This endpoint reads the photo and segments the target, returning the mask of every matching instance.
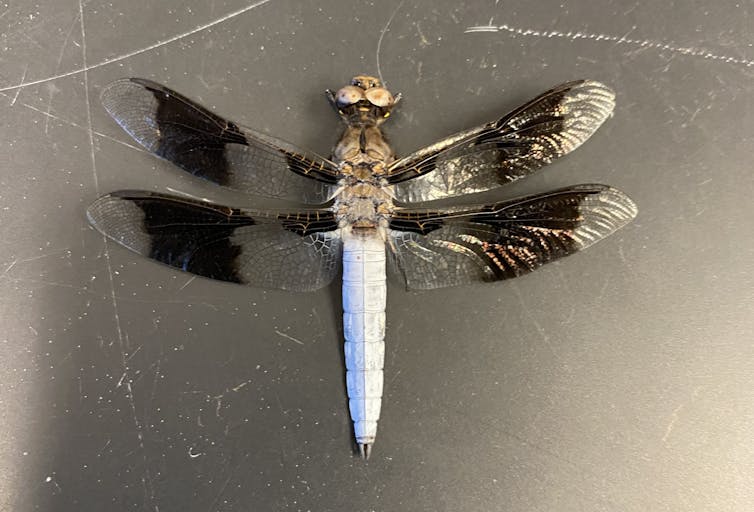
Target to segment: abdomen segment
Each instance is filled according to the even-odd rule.
[[[350,413],[354,424],[355,439],[363,456],[367,456],[376,437],[377,423],[380,414],[383,380],[385,316],[386,294],[385,245],[375,230],[366,230],[361,233],[348,233],[344,238],[343,265],[343,295],[346,379]]]

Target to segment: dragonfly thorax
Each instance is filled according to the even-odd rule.
[[[350,226],[364,228],[375,228],[385,223],[393,208],[392,200],[387,190],[381,186],[364,182],[358,182],[354,184],[344,184],[342,191],[337,197],[334,208],[341,227]]]
[[[358,126],[348,125],[333,152],[333,158],[338,165],[341,178],[339,183],[341,191],[336,200],[335,211],[340,225],[361,228],[375,228],[386,223],[387,217],[392,210],[392,199],[384,176],[395,155],[378,126]]]
[[[333,159],[338,163],[343,174],[353,174],[363,171],[368,168],[373,174],[380,174],[384,172],[384,168],[394,160],[394,153],[380,129],[376,127],[360,127],[348,126],[342,135],[333,152]]]

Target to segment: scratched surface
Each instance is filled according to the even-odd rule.
[[[0,510],[106,510],[474,510],[552,511],[747,510],[754,501],[754,279],[750,264],[754,255],[751,157],[754,129],[754,17],[745,2],[651,2],[523,1],[313,2],[232,0],[211,2],[43,0],[31,3],[0,2],[0,162]],[[617,90],[616,114],[583,148],[534,177],[505,190],[506,197],[581,182],[606,182],[627,192],[639,204],[639,219],[603,243],[513,282],[421,293],[389,290],[385,397],[378,440],[368,465],[353,457],[344,386],[338,284],[313,294],[286,294],[195,279],[142,259],[102,239],[85,221],[84,208],[100,194],[124,187],[216,194],[133,146],[98,103],[101,87],[122,76],[152,77],[247,125],[326,153],[339,127],[321,92],[361,72],[378,72],[405,98],[388,131],[401,154],[498,115],[557,83],[585,76],[606,82]]]

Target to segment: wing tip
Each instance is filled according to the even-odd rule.
[[[571,83],[575,84],[574,85],[573,89],[578,88],[591,88],[600,90],[613,95],[615,94],[614,90],[609,86],[603,82],[596,80],[586,78],[588,79],[581,79]]]
[[[626,224],[638,216],[638,206],[629,196],[619,189],[611,186],[605,186],[605,189],[601,195],[604,202],[608,202],[612,206],[619,208],[623,214]]]
[[[565,84],[566,90],[565,97],[572,97],[575,101],[593,105],[598,108],[600,121],[595,125],[594,130],[608,117],[613,111],[616,105],[616,93],[611,87],[601,82],[590,79],[583,79]],[[581,97],[584,93],[587,97]]]
[[[114,91],[121,87],[126,86],[135,83],[141,79],[129,77],[125,77],[123,78],[117,79],[105,85],[102,89],[100,93],[100,99],[103,104],[107,109],[107,105],[114,96]]]
[[[624,215],[622,216],[629,222],[638,216],[638,205],[628,195],[621,190],[612,186],[598,183],[589,183],[570,186],[560,189],[555,192],[561,192],[577,190],[587,192],[591,191],[598,196],[599,201],[619,208]]]

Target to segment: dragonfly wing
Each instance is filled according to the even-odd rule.
[[[604,185],[578,185],[541,194],[489,205],[433,210],[398,209],[390,221],[389,246],[392,250],[391,271],[405,282],[408,289],[429,289],[514,278],[532,271],[542,265],[581,250],[606,237],[632,220],[638,214],[635,204],[622,192]]]
[[[87,211],[90,222],[106,236],[137,253],[175,268],[208,278],[266,288],[302,291],[316,290],[329,284],[339,272],[342,243],[333,212],[327,209],[293,212],[256,211],[234,208],[157,193],[125,190],[105,195],[93,203]]]
[[[563,84],[541,95],[500,119],[452,136],[393,163],[389,168],[387,180],[394,185],[395,198],[401,202],[422,202],[489,190],[527,176],[553,160],[574,150],[590,137],[612,112],[614,107],[614,92],[602,83],[589,80],[581,80]]]
[[[113,82],[102,91],[102,101],[105,108],[121,127],[150,152],[173,163],[193,175],[223,186],[260,196],[317,204],[325,202],[331,198],[337,181],[337,166],[329,160],[312,153],[305,152],[288,143],[254,131],[222,118],[169,88],[146,79],[128,78]]]

